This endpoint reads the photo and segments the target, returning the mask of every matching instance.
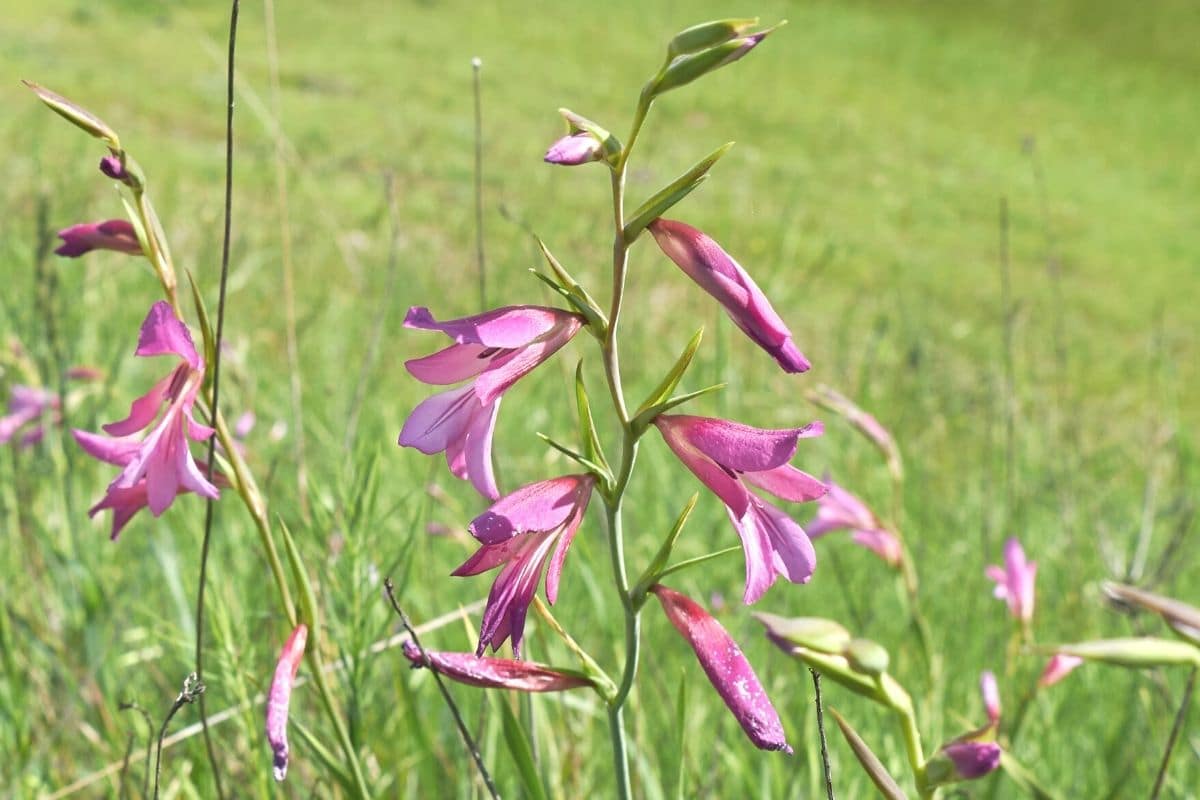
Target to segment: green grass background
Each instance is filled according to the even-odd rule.
[[[436,336],[401,330],[404,309],[420,303],[447,317],[475,311],[471,57],[483,58],[486,231],[490,303],[551,302],[526,270],[539,262],[523,226],[532,227],[598,296],[607,297],[607,182],[601,168],[553,169],[539,162],[566,105],[621,133],[669,35],[698,20],[737,13],[791,21],[747,59],[657,104],[630,169],[634,203],[722,142],[739,143],[674,214],[714,235],[757,277],[816,366],[807,376],[785,376],[647,241],[635,247],[623,349],[630,398],[647,393],[698,324],[708,332],[688,387],[726,380],[730,388],[694,407],[764,427],[801,424],[819,415],[802,392],[825,381],[854,397],[894,431],[906,455],[905,529],[919,564],[924,602],[947,666],[945,686],[927,693],[898,590],[877,560],[838,535],[819,543],[820,568],[809,586],[776,585],[755,608],[775,613],[835,617],[891,649],[896,675],[919,697],[927,749],[983,721],[976,688],[980,669],[996,669],[1010,711],[1041,667],[1041,658],[1008,653],[1009,620],[982,573],[1014,534],[1039,563],[1036,635],[1043,643],[1158,630],[1105,609],[1097,583],[1127,574],[1139,541],[1148,542],[1141,583],[1197,603],[1195,538],[1200,218],[1200,8],[1189,2],[861,2],[517,4],[455,2],[283,4],[277,9],[282,117],[272,115],[263,7],[246,2],[240,30],[233,256],[222,402],[228,416],[253,408],[261,421],[246,444],[275,511],[299,534],[338,651],[352,655],[398,628],[381,596],[380,577],[394,575],[408,613],[419,623],[486,596],[490,578],[446,578],[470,551],[462,537],[428,536],[431,521],[460,531],[483,504],[436,461],[394,446],[403,419],[427,391],[404,373],[402,361],[440,346]],[[165,370],[130,354],[156,285],[140,264],[110,252],[37,265],[40,207],[50,229],[121,214],[112,186],[94,170],[101,149],[41,106],[17,79],[34,79],[89,107],[115,127],[145,169],[175,254],[215,304],[220,248],[226,7],[222,3],[10,3],[0,21],[0,286],[0,338],[21,341],[36,368],[31,376],[6,354],[0,381],[55,383],[64,364],[98,364],[109,377],[68,410],[70,425],[96,430]],[[202,503],[185,497],[157,521],[144,514],[114,543],[84,514],[111,476],[53,433],[40,448],[0,451],[0,646],[0,794],[40,796],[97,770],[145,744],[145,723],[117,703],[134,698],[159,722],[190,666]],[[630,717],[639,796],[813,797],[821,786],[809,673],[770,647],[741,603],[740,555],[677,575],[672,584],[711,606],[747,651],[780,711],[797,756],[758,753],[746,741],[657,607],[647,606],[643,666]],[[1013,753],[1065,797],[1145,796],[1152,784],[1185,675],[1085,667],[1034,702]],[[432,683],[393,651],[356,662],[337,682],[355,739],[381,796],[478,796],[481,789]],[[232,496],[219,506],[210,575],[209,711],[231,707],[265,689],[286,631],[250,523]],[[505,488],[571,469],[533,435],[574,436],[568,377],[582,357],[596,398],[604,397],[596,356],[583,336],[506,396],[495,449]],[[531,731],[540,775],[554,798],[612,793],[606,721],[590,695],[514,703]],[[622,624],[595,509],[567,559],[557,616],[604,666],[616,669]],[[312,516],[302,517],[292,441],[266,435],[275,420],[290,421],[274,153],[279,134],[287,155]],[[337,790],[299,741],[286,784],[273,786],[258,707],[215,728],[223,773],[242,796],[325,796]],[[628,560],[639,572],[696,484],[651,433],[629,501]],[[803,442],[795,464],[833,477],[884,509],[887,479],[872,450],[844,424],[828,417],[825,438]],[[459,687],[455,692],[506,797],[523,794],[502,734],[498,704],[514,698]],[[829,684],[825,698],[847,715],[895,773],[904,774],[902,744],[882,712]],[[1000,201],[1009,206],[1015,433],[1007,472]],[[164,754],[168,796],[208,796],[212,788],[199,736]],[[677,554],[697,556],[737,541],[718,502],[704,495]],[[1166,796],[1197,796],[1200,736],[1186,735],[1171,767]],[[872,794],[842,739],[831,732],[833,779],[842,797]],[[543,625],[530,624],[528,656],[569,664],[569,655]],[[299,690],[292,714],[332,745],[314,694]],[[470,649],[473,631],[458,621],[425,637],[431,648]],[[1021,796],[1005,776],[964,787],[969,796]],[[76,796],[117,795],[115,775]],[[135,756],[128,774],[136,797],[143,767]],[[385,195],[388,179],[397,188],[394,222]],[[676,713],[679,686],[687,686],[682,727]],[[367,357],[381,319],[378,358]],[[196,721],[188,707],[172,727]]]

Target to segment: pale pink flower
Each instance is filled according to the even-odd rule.
[[[273,754],[273,774],[276,781],[285,780],[289,758],[289,748],[287,738],[287,729],[291,692],[304,653],[308,631],[306,624],[298,624],[281,651],[267,697],[266,710],[266,735]]]
[[[834,531],[845,529],[852,532],[852,540],[873,552],[892,567],[899,567],[903,558],[903,553],[899,540],[860,499],[832,481],[827,475],[824,480],[829,492],[818,499],[818,513],[805,528],[810,538],[814,540]]]
[[[758,286],[744,269],[710,237],[684,223],[661,218],[647,226],[662,250],[687,275],[722,305],[733,322],[753,341],[771,355],[785,372],[794,373],[807,371],[811,365],[792,341],[791,333]]]
[[[9,442],[24,428],[24,432],[17,440],[20,447],[28,447],[34,445],[43,438],[45,430],[40,421],[46,414],[51,414],[54,421],[61,420],[58,395],[43,389],[22,385],[13,385],[11,390],[7,415],[0,417],[0,445]]]
[[[551,559],[546,574],[546,596],[551,605],[556,602],[560,578],[567,551],[582,521],[595,481],[592,475],[572,475],[526,485],[499,500],[470,524],[469,531],[483,546],[451,574],[458,576],[476,575],[503,565],[491,588],[482,622],[476,655],[481,657],[488,644],[495,651],[511,636],[513,653],[518,659],[528,607],[537,589],[546,559]]]
[[[435,671],[457,682],[477,687],[508,689],[527,692],[551,692],[589,686],[592,682],[582,674],[526,661],[476,656],[468,653],[438,652],[426,650],[425,655]],[[406,640],[403,645],[403,653],[412,662],[414,669],[427,666],[420,650],[412,640]]]
[[[1037,567],[1036,562],[1029,562],[1018,540],[1014,537],[1007,540],[1004,550],[1006,564],[1002,567],[992,565],[986,568],[986,576],[996,582],[994,593],[996,598],[1005,600],[1013,617],[1026,624],[1032,619],[1035,595],[1034,587]]]
[[[102,427],[112,438],[77,430],[73,431],[76,440],[91,456],[124,468],[109,486],[105,497],[88,511],[91,517],[106,507],[114,510],[112,533],[114,539],[136,511],[147,505],[155,516],[160,516],[180,493],[191,492],[214,499],[218,497],[219,491],[201,472],[189,450],[189,440],[201,441],[210,437],[214,430],[194,420],[193,407],[204,378],[204,362],[196,350],[187,327],[177,318],[169,304],[161,301],[154,304],[142,325],[136,356],[176,355],[182,360],[170,373],[134,402],[126,419]]]
[[[502,393],[565,345],[583,325],[582,317],[565,311],[535,306],[520,306],[495,309],[479,315],[438,323],[426,308],[411,307],[404,323],[407,328],[442,331],[456,342],[433,355],[405,362],[409,372],[424,384],[445,385],[473,379],[468,385],[431,396],[418,405],[406,421],[399,438],[399,445],[413,447],[428,455],[444,451],[450,471],[458,478],[470,480],[475,489],[490,500],[498,497],[491,457],[492,437]]]
[[[792,748],[787,743],[780,719],[753,669],[737,644],[714,617],[693,600],[662,585],[656,585],[651,590],[658,598],[671,623],[688,641],[710,681],[750,740],[760,749],[792,753]]]
[[[102,249],[117,251],[133,255],[141,255],[143,251],[131,222],[120,219],[78,224],[59,231],[58,235],[64,242],[54,251],[57,255],[75,258],[93,250]]]
[[[669,447],[688,469],[722,500],[742,541],[746,562],[745,604],[756,602],[780,575],[795,583],[808,583],[815,568],[816,554],[808,535],[793,519],[748,489],[752,485],[790,502],[807,502],[821,497],[828,489],[820,480],[789,465],[799,439],[819,436],[824,430],[819,421],[802,428],[775,430],[759,429],[722,419],[662,414],[653,420]]]
[[[1038,680],[1038,687],[1047,688],[1061,681],[1075,669],[1083,663],[1083,658],[1059,653],[1052,656]]]

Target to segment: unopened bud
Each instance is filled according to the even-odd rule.
[[[687,28],[676,35],[668,45],[668,58],[673,59],[679,56],[693,54],[724,43],[743,34],[758,23],[758,18],[744,18],[719,20],[703,23]]]
[[[889,664],[889,655],[885,648],[873,641],[861,638],[850,640],[843,653],[852,668],[856,671],[873,676],[881,675],[887,671]]]
[[[851,644],[852,638],[848,630],[833,620],[815,617],[805,617],[787,618],[767,613],[755,613],[754,617],[765,626],[769,637],[778,644],[782,645],[786,644],[826,653],[841,654]]]

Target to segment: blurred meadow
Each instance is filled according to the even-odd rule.
[[[803,397],[822,381],[849,395],[895,433],[905,457],[904,524],[946,680],[929,693],[897,585],[877,558],[839,534],[819,540],[817,576],[806,587],[780,582],[752,609],[742,607],[743,559],[733,554],[672,576],[672,585],[705,603],[747,651],[783,719],[795,756],[761,753],[748,743],[657,606],[647,606],[641,676],[628,715],[638,796],[805,798],[823,793],[809,671],[770,646],[749,611],[832,617],[890,649],[896,677],[917,696],[929,747],[980,724],[979,671],[992,668],[1012,709],[1045,661],[1009,649],[1010,618],[982,572],[1014,534],[1039,566],[1035,637],[1042,643],[1160,631],[1159,623],[1108,609],[1097,586],[1115,577],[1197,604],[1200,562],[1195,546],[1200,412],[1200,7],[1192,2],[836,2],[523,4],[451,2],[277,4],[278,95],[274,94],[264,5],[246,1],[239,30],[233,237],[221,404],[228,419],[254,411],[246,456],[316,575],[331,656],[348,659],[334,686],[378,796],[482,796],[482,787],[432,681],[394,650],[359,656],[400,629],[380,590],[389,575],[417,625],[465,608],[422,637],[430,649],[471,650],[490,577],[449,578],[470,551],[464,527],[485,505],[436,458],[395,446],[403,419],[429,390],[406,375],[402,361],[443,346],[440,336],[400,328],[407,307],[426,304],[440,319],[476,312],[472,57],[482,58],[487,303],[554,303],[527,269],[540,266],[532,229],[604,303],[611,245],[607,178],[599,165],[564,171],[540,163],[566,105],[624,136],[640,86],[658,67],[667,38],[692,22],[739,13],[790,22],[747,58],[656,103],[629,169],[634,205],[724,141],[738,144],[672,214],[712,234],[758,279],[815,369],[787,377],[645,238],[634,249],[623,343],[627,395],[644,397],[700,324],[707,336],[684,389],[725,380],[729,387],[688,409],[772,428],[825,419],[825,437],[802,441],[794,464],[886,507],[888,477],[868,443]],[[163,362],[131,358],[138,324],[159,291],[141,262],[105,251],[68,261],[46,253],[54,232],[77,222],[122,216],[112,184],[95,171],[102,148],[43,107],[18,79],[34,80],[92,109],[116,129],[144,169],[178,264],[193,271],[215,309],[221,245],[226,3],[13,1],[0,19],[0,287],[0,389],[31,382],[55,388],[65,367],[84,363],[106,371],[67,411],[66,426],[96,430],[163,373]],[[142,513],[111,543],[107,516],[86,517],[112,475],[55,428],[35,448],[0,448],[0,796],[41,797],[85,780],[69,797],[140,796],[147,722],[119,704],[135,700],[158,726],[191,666],[203,502],[185,496],[158,520]],[[287,631],[246,511],[233,498],[218,505],[208,588],[207,710],[241,709],[213,728],[224,780],[240,796],[332,796],[339,790],[298,735],[287,783],[273,784],[259,706]],[[1063,797],[1144,797],[1152,785],[1187,675],[1086,666],[1033,702],[1013,754]],[[503,703],[527,724],[536,768],[550,798],[612,795],[605,709],[590,693],[524,697],[452,687],[504,796],[528,795],[503,733]],[[507,395],[494,448],[503,489],[573,469],[534,434],[572,440],[576,423],[570,385],[579,358],[597,399],[604,382],[590,339],[581,336]],[[597,500],[568,557],[555,615],[606,668],[618,664],[622,627]],[[627,559],[639,574],[697,483],[651,433],[627,505]],[[895,774],[905,775],[902,742],[880,710],[830,683],[824,700],[846,714]],[[213,791],[202,738],[194,734],[163,752],[164,797],[209,797]],[[738,542],[719,501],[704,492],[676,556],[697,556]],[[294,266],[303,431],[293,415],[281,285],[285,234]],[[1190,726],[1174,756],[1164,797],[1200,797],[1200,730]],[[830,730],[831,768],[840,798],[874,792],[842,738]],[[567,665],[572,656],[532,613],[526,656]],[[298,688],[291,717],[331,742],[314,694]],[[963,798],[1024,796],[999,772],[958,792]],[[198,721],[190,705],[172,721],[173,732]],[[296,440],[302,431],[307,488],[302,490]],[[816,505],[789,508],[803,525]]]

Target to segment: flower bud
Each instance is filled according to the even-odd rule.
[[[668,59],[673,59],[679,56],[694,54],[726,42],[743,34],[758,23],[758,18],[744,18],[712,21],[692,26],[678,33],[668,45]]]
[[[656,96],[685,85],[703,76],[743,57],[756,47],[774,28],[751,35],[734,39],[704,50],[677,58],[665,69],[660,78],[649,86],[650,96]]]
[[[1131,637],[1115,639],[1090,641],[1056,646],[1052,650],[1060,654],[1132,668],[1183,665],[1200,666],[1200,649],[1188,643],[1152,637]]]
[[[587,132],[579,132],[560,138],[551,145],[544,157],[544,162],[565,166],[574,166],[602,159],[602,148],[600,143]]]
[[[284,780],[288,766],[289,750],[286,732],[291,692],[298,669],[303,656],[308,632],[307,626],[301,623],[294,630],[285,644],[278,661],[267,699],[266,712],[266,728],[267,738],[273,752],[274,774],[276,781]]]
[[[479,657],[466,653],[425,651],[428,661],[423,657],[420,649],[411,639],[403,642],[403,653],[413,664],[414,668],[430,666],[437,672],[453,680],[464,684],[486,688],[498,688],[529,692],[550,692],[590,686],[591,682],[583,675],[570,671],[531,662],[497,658]]]
[[[843,653],[852,669],[871,676],[877,676],[886,672],[889,665],[889,654],[885,648],[873,641],[862,638],[850,640]]]
[[[114,219],[100,222],[78,224],[59,231],[57,236],[64,241],[54,252],[61,256],[74,258],[97,249],[105,249],[140,256],[143,252],[132,224],[125,220]]]
[[[944,745],[926,764],[926,783],[930,788],[955,782],[982,778],[999,767],[1003,751],[995,741],[982,741],[963,738]]]
[[[823,618],[809,617],[786,618],[767,613],[757,613],[752,616],[766,627],[768,636],[786,650],[786,645],[792,645],[827,653],[841,653],[850,645],[852,638],[849,632],[837,622]]]
[[[1058,653],[1054,655],[1048,662],[1037,682],[1038,688],[1047,688],[1062,680],[1072,671],[1083,663],[1083,658]]]

